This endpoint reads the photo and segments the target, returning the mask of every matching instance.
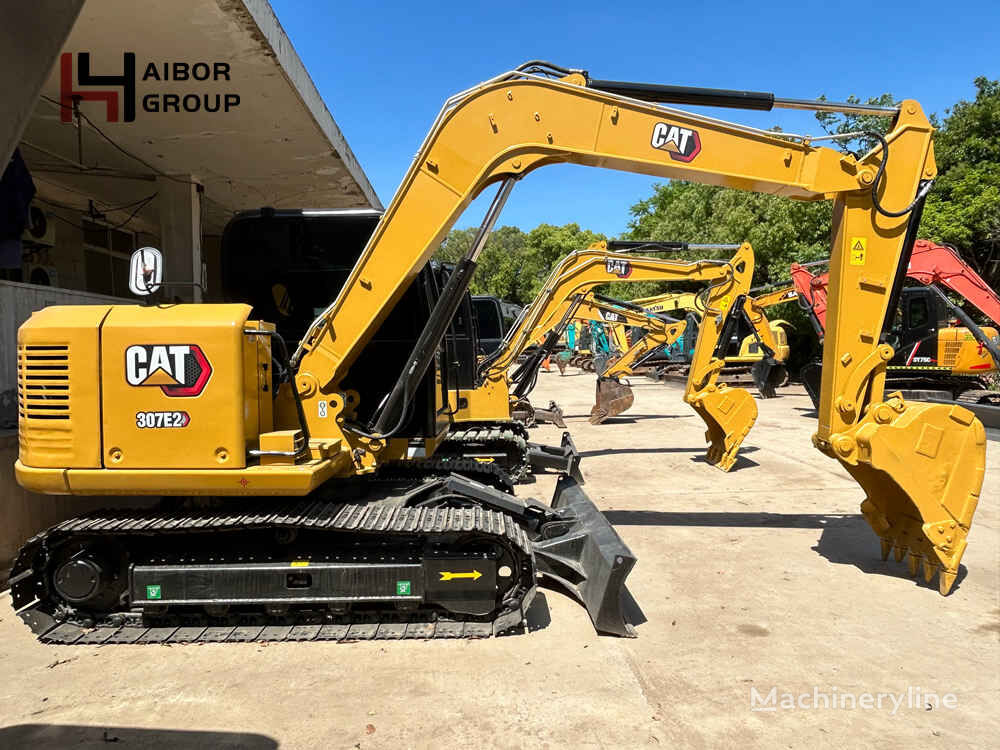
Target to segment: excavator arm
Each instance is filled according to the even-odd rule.
[[[599,424],[609,418],[622,413],[633,405],[634,395],[630,386],[621,382],[621,378],[632,374],[634,365],[649,353],[661,347],[673,344],[682,334],[686,326],[686,322],[657,317],[632,308],[623,303],[616,303],[607,298],[587,296],[574,313],[574,319],[600,322],[624,330],[625,326],[643,329],[644,335],[637,337],[635,342],[625,348],[617,359],[598,373],[595,400],[589,420],[593,424]]]
[[[487,187],[499,183],[498,205],[518,179],[547,164],[573,163],[774,194],[793,199],[834,201],[827,335],[824,342],[824,374],[815,447],[841,462],[867,493],[861,509],[887,548],[922,562],[929,580],[941,566],[941,592],[948,592],[955,578],[982,484],[985,465],[985,434],[980,422],[961,407],[905,402],[897,396],[884,397],[885,368],[893,349],[884,341],[888,312],[895,308],[925,197],[936,174],[930,124],[916,100],[905,100],[894,111],[865,110],[893,117],[888,133],[860,159],[820,145],[806,137],[763,131],[668,107],[663,102],[770,109],[773,105],[855,111],[865,107],[777,99],[771,95],[705,91],[593,80],[585,73],[534,62],[451,97],[436,120],[364,252],[334,303],[317,318],[294,356],[295,381],[312,435],[343,437],[354,450],[377,449],[343,427],[351,407],[339,385],[364,346],[469,203]],[[426,372],[440,339],[430,325],[415,347],[399,383]],[[474,266],[485,239],[478,238],[453,278],[458,290]],[[406,396],[405,386],[384,399],[387,408]],[[320,399],[331,407],[319,418],[316,406]],[[480,235],[488,231],[496,212],[491,211]],[[438,312],[447,318],[449,301]]]
[[[508,334],[497,351],[481,364],[480,374],[485,382],[504,383],[507,370],[527,346],[540,342],[555,330],[561,331],[573,314],[571,310],[597,286],[614,281],[636,282],[645,281],[688,281],[708,283],[719,300],[731,299],[749,287],[749,279],[753,271],[753,252],[750,245],[698,245],[683,243],[635,243],[636,247],[625,247],[622,252],[610,252],[608,243],[603,241],[567,256],[553,269],[541,291]],[[723,454],[734,445],[736,449],[752,423],[743,422],[750,410],[741,410],[719,423],[719,411],[695,408],[707,423],[711,444],[708,455]],[[736,251],[730,260],[679,261],[630,254],[639,250],[691,250]],[[604,420],[602,405],[609,406],[617,401],[619,413],[626,408],[628,395],[608,381],[604,381],[604,393],[599,380],[598,388],[597,411],[592,411],[592,419]],[[514,375],[515,380],[522,381],[529,366],[522,365]],[[516,397],[523,397],[527,393],[520,386],[513,391]],[[715,384],[706,380],[696,390]],[[751,405],[753,399],[744,392]],[[750,269],[748,275],[740,269]]]

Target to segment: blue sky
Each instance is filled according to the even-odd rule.
[[[383,203],[387,205],[445,98],[529,59],[547,59],[564,66],[587,69],[596,78],[768,91],[791,98],[870,96],[887,92],[920,100],[927,112],[940,112],[960,98],[971,98],[975,76],[1000,77],[1000,2],[996,0],[872,0],[864,4],[827,0],[821,4],[729,0],[673,2],[478,3],[474,2],[353,2],[349,0],[271,0],[272,6]],[[535,171],[517,185],[499,222],[528,230],[540,223],[575,223],[614,236],[626,229],[629,206],[651,193],[654,178],[576,166],[552,166]],[[729,120],[801,133],[820,132],[811,114],[782,110],[765,113],[730,110],[703,110]],[[478,224],[484,209],[482,197],[458,221],[460,227]]]

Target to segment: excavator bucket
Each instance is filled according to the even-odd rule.
[[[635,638],[634,626],[628,621],[625,605],[628,596],[625,581],[637,560],[609,522],[572,477],[563,475],[559,478],[551,506],[565,513],[571,525],[565,532],[548,539],[539,539],[532,544],[539,572],[544,580],[564,590],[579,601],[587,610],[596,630],[601,633]]]
[[[551,423],[560,428],[566,427],[562,410],[554,401],[550,401],[547,408],[535,407],[531,404],[527,397],[522,397],[511,405],[511,418],[523,424],[527,427],[532,427],[539,423]]]
[[[818,409],[819,403],[822,380],[822,362],[813,362],[803,366],[799,376],[814,407]]]
[[[748,392],[740,388],[729,388],[724,385],[718,385],[715,389],[699,394],[688,401],[707,424],[706,439],[710,444],[706,460],[724,471],[729,471],[735,462],[740,445],[752,427],[757,417],[757,409],[756,404]]]
[[[595,425],[603,423],[606,419],[616,416],[626,411],[633,405],[634,395],[630,386],[613,378],[598,377],[596,387],[596,402],[591,411],[589,422]]]
[[[774,398],[777,394],[775,389],[787,381],[787,370],[785,366],[770,356],[766,356],[751,367],[751,376],[762,398]]]
[[[882,559],[886,560],[891,552],[898,563],[909,553],[909,572],[916,577],[921,570],[928,584],[939,570],[939,592],[946,596],[956,580],[967,537],[978,502],[985,471],[985,429],[970,411],[959,406],[905,402],[895,393],[884,403],[876,405],[854,434],[857,444],[847,434],[834,439],[832,447],[847,469],[867,493],[860,510],[880,539]]]
[[[556,365],[561,375],[564,375],[566,367],[570,364],[573,356],[572,352],[568,351],[563,351],[555,354],[553,358]]]

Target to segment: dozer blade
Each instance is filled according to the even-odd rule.
[[[706,439],[710,444],[707,455],[707,461],[724,471],[729,471],[734,464],[742,442],[752,427],[757,417],[757,408],[754,400],[747,391],[740,388],[730,388],[724,385],[719,385],[716,390],[703,392],[689,402],[707,424]]]
[[[928,583],[939,570],[939,592],[945,596],[955,582],[984,479],[986,439],[984,426],[971,412],[959,406],[905,402],[895,393],[887,402],[875,405],[852,434],[834,435],[830,441],[835,454],[868,495],[861,506],[862,513],[880,539],[883,560],[892,552],[897,562],[910,553],[909,570],[915,576],[921,568]]]
[[[751,366],[751,377],[762,398],[769,399],[777,396],[776,389],[785,383],[787,376],[787,369],[783,364],[778,362],[771,357],[765,357]]]
[[[620,382],[614,378],[608,378],[598,377],[596,387],[596,402],[591,411],[589,422],[595,425],[603,423],[606,419],[616,416],[624,412],[632,406],[634,401],[634,394],[629,385]]]
[[[628,621],[625,610],[626,592],[625,580],[636,562],[636,558],[615,530],[574,479],[564,475],[559,478],[551,506],[555,509],[564,509],[572,520],[570,528],[557,536],[536,541],[533,545],[538,570],[544,580],[555,584],[577,599],[587,610],[597,632],[635,638],[634,626]]]

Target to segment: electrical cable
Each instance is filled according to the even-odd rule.
[[[878,195],[878,191],[883,180],[889,157],[888,143],[882,134],[872,131],[862,131],[864,135],[878,140],[882,148],[883,157],[878,167],[872,185],[871,192],[873,204],[877,212],[889,218],[898,218],[906,215],[912,211],[916,206],[929,192],[935,180],[928,180],[922,185],[913,201],[906,207],[899,211],[889,211],[881,205]]]

